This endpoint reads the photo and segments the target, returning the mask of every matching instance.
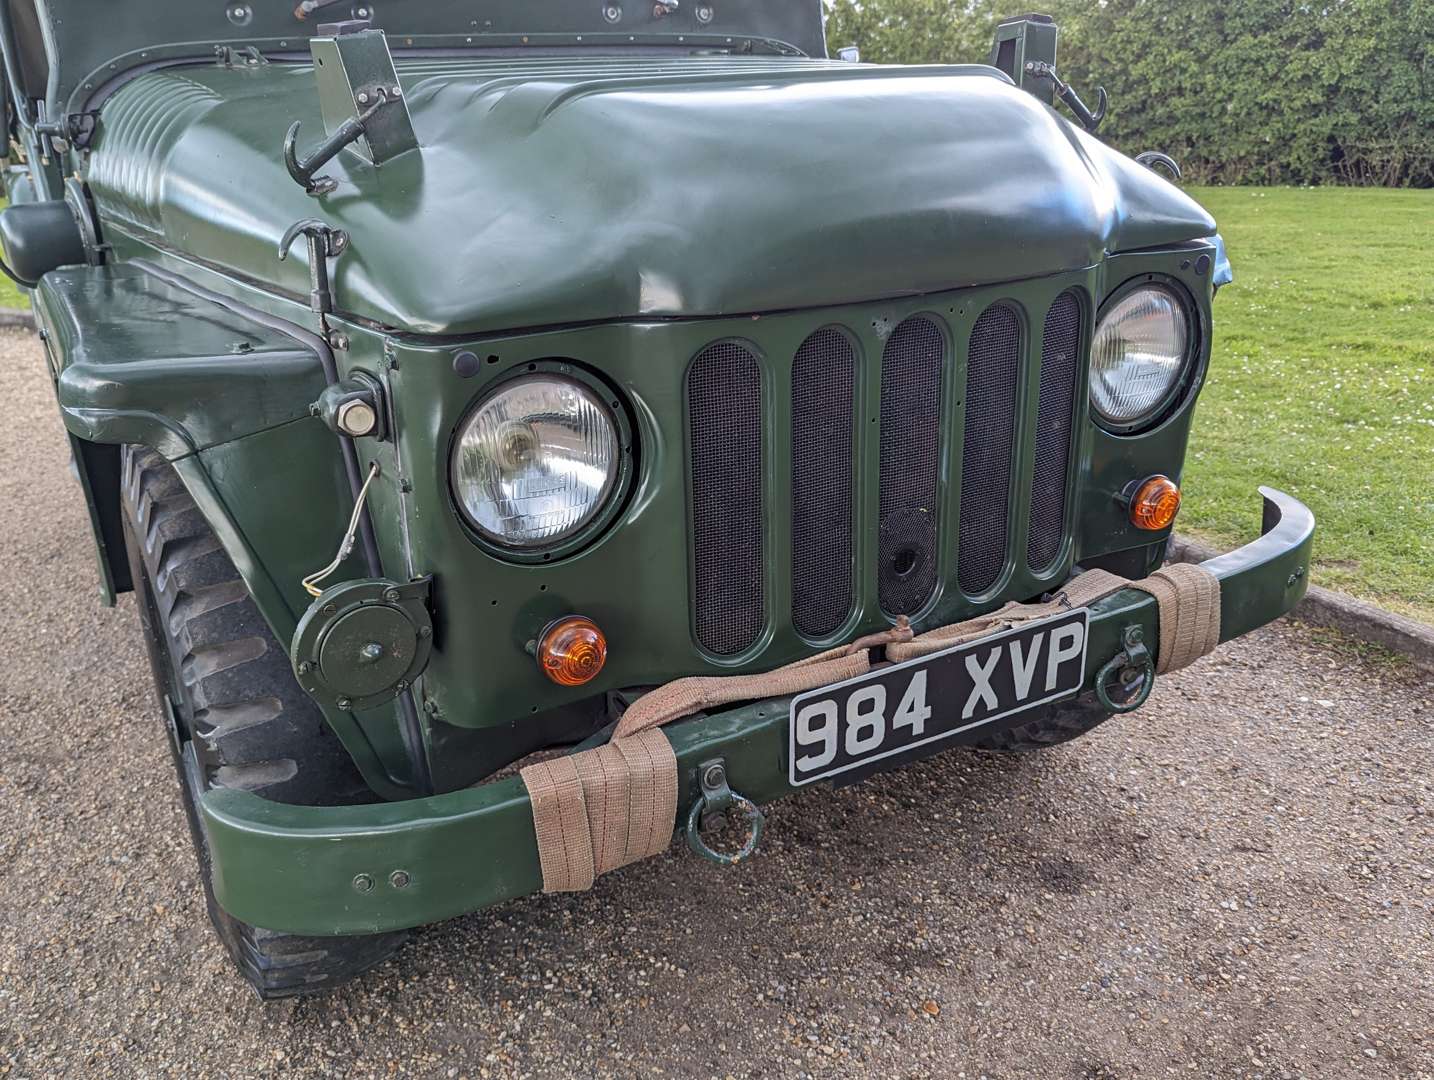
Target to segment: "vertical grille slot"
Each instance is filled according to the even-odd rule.
[[[754,644],[765,623],[763,525],[761,374],[756,356],[737,342],[717,342],[704,349],[692,362],[687,376],[695,587],[695,634],[700,644],[715,655],[733,655]]]
[[[996,583],[1006,562],[1016,412],[1021,363],[1021,323],[1015,311],[1001,303],[989,307],[977,320],[970,335],[967,366],[957,578],[961,590],[970,596],[984,593]]]
[[[1034,572],[1049,570],[1060,552],[1065,525],[1067,481],[1072,440],[1081,330],[1081,306],[1074,292],[1062,293],[1047,312],[1044,327],[1027,552],[1027,566]]]
[[[882,355],[880,423],[878,592],[882,609],[890,614],[913,614],[929,599],[936,582],[937,499],[940,461],[942,372],[946,341],[940,327],[929,317],[917,315],[904,320],[890,335]]]
[[[851,341],[839,330],[830,327],[816,331],[805,340],[794,357],[791,380],[792,472],[792,620],[797,631],[808,638],[823,638],[841,627],[852,606],[853,430],[855,355]]]

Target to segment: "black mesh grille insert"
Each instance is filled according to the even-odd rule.
[[[849,339],[836,328],[823,328],[807,338],[794,357],[792,372],[792,615],[794,627],[806,637],[823,637],[835,631],[847,617],[852,603],[852,530],[853,418],[855,355]]]
[[[882,609],[891,614],[909,614],[918,610],[930,596],[936,581],[936,520],[940,459],[942,366],[946,346],[942,331],[932,319],[917,315],[904,320],[890,336],[882,353],[880,431],[878,592]]]
[[[689,421],[695,581],[695,627],[698,643],[715,654],[729,655],[741,652],[755,641],[764,624],[761,376],[756,356],[735,342],[719,342],[707,347],[690,365],[687,389]]]
[[[999,304],[988,308],[978,319],[971,332],[967,365],[957,578],[961,589],[969,595],[981,594],[996,584],[1006,560],[1012,464],[1021,354],[1020,320],[1013,309]]]
[[[1039,400],[1026,561],[1032,572],[1050,569],[1061,548],[1065,521],[1067,481],[1072,437],[1081,330],[1081,306],[1075,293],[1065,292],[1054,301],[1046,316],[1041,362]]]

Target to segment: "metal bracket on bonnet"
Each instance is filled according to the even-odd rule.
[[[384,33],[361,21],[320,25],[320,34],[309,42],[327,139],[301,161],[296,146],[301,123],[296,120],[287,131],[283,148],[284,160],[291,177],[311,195],[320,196],[336,190],[337,182],[333,177],[316,175],[320,169],[347,147],[365,162],[377,166],[419,146]]]

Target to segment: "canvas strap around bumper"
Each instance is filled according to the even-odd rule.
[[[722,704],[794,695],[864,674],[871,669],[871,650],[881,647],[887,660],[900,661],[928,655],[1025,623],[1091,604],[1123,588],[1135,588],[1155,598],[1159,613],[1158,673],[1178,670],[1211,651],[1220,641],[1220,582],[1212,573],[1195,564],[1174,564],[1136,582],[1102,570],[1085,571],[1039,603],[1010,603],[994,612],[914,636],[904,617],[892,628],[765,673],[676,679],[642,696],[622,715],[608,744],[576,754],[554,758],[521,769],[530,796],[545,892],[586,890],[603,872],[664,851],[676,823],[677,763],[671,744],[659,728],[670,721]]]
[[[1221,596],[1219,579],[1198,564],[1175,563],[1157,570],[1147,578],[1129,583],[1130,587],[1146,592],[1156,599],[1159,611],[1159,640],[1156,671],[1161,674],[1181,669],[1212,651],[1219,644],[1221,628]]]
[[[589,889],[599,874],[664,851],[672,837],[676,819],[677,769],[675,754],[665,734],[655,729],[576,754],[549,759],[524,768],[519,772],[530,796],[545,893]]]

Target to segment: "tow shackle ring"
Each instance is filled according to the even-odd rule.
[[[1098,700],[1102,707],[1114,713],[1125,713],[1133,711],[1145,703],[1152,691],[1155,679],[1154,659],[1144,643],[1142,628],[1137,625],[1128,625],[1122,631],[1123,649],[1102,666],[1096,676],[1094,689]],[[1123,682],[1137,676],[1140,680],[1133,694],[1120,702],[1110,696],[1109,686],[1113,679],[1118,678]]]
[[[701,792],[688,813],[684,829],[688,844],[694,853],[718,865],[729,866],[745,860],[755,852],[765,827],[765,816],[753,801],[731,790],[727,783],[724,760],[718,759],[702,763],[698,769]],[[746,840],[738,851],[729,854],[717,851],[707,844],[701,833],[703,819],[710,814],[724,813],[730,810],[737,810],[747,822],[749,831]]]

